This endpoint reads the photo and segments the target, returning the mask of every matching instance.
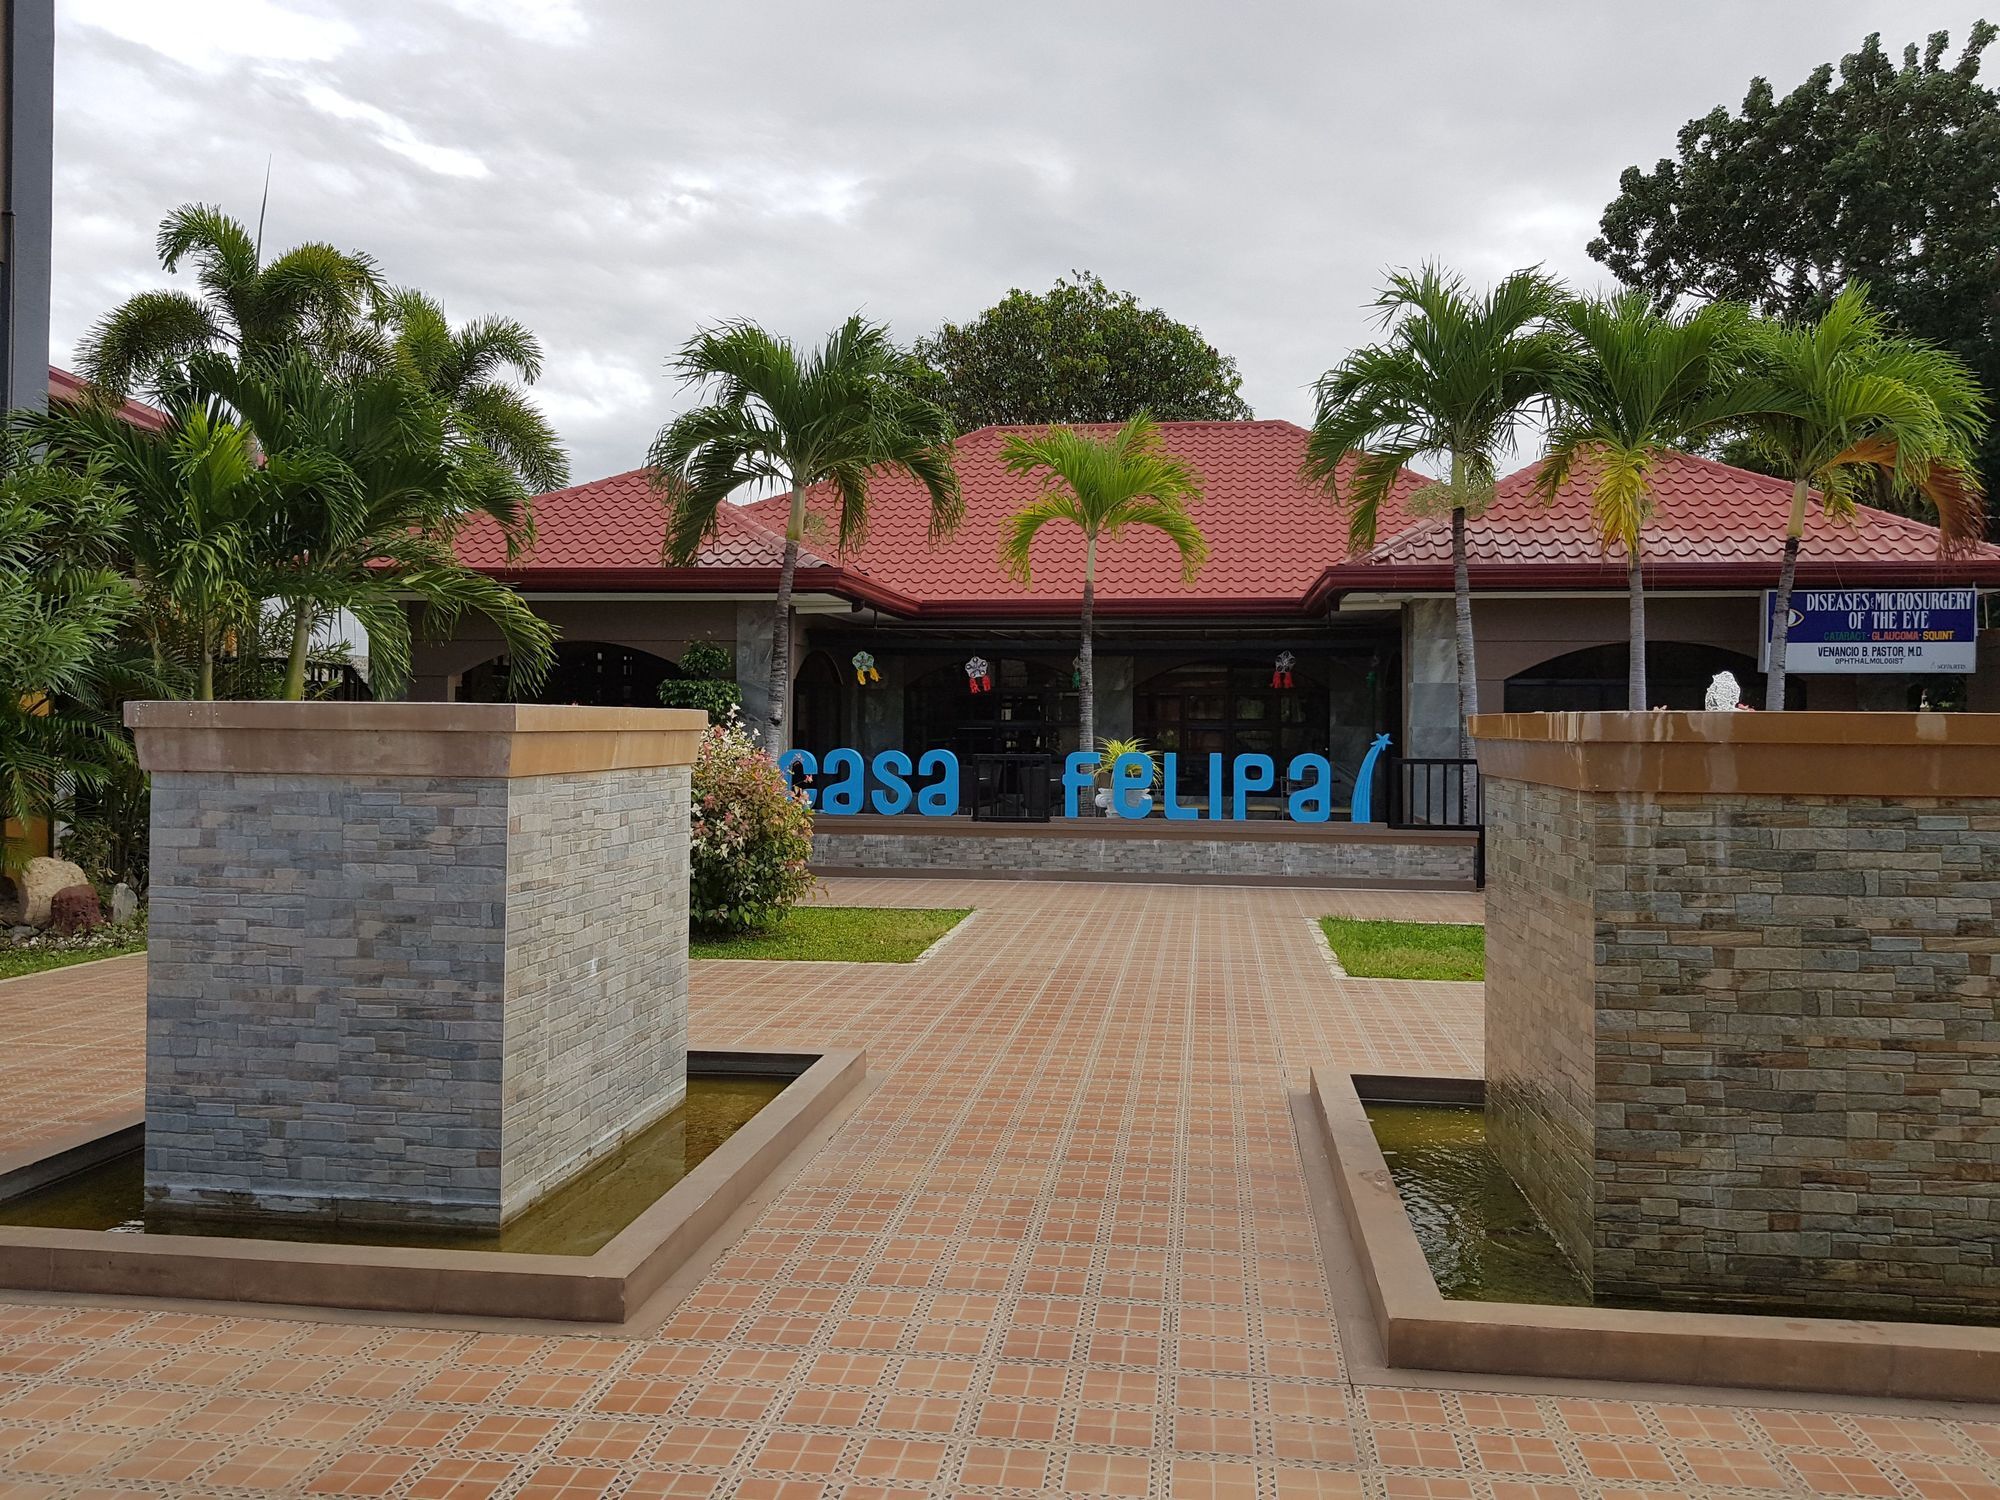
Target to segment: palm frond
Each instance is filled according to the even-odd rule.
[[[226,343],[230,335],[202,302],[177,290],[139,292],[98,320],[77,348],[79,372],[94,389],[121,400],[142,384],[157,394],[159,373],[200,353]]]

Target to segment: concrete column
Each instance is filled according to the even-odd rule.
[[[1458,681],[1453,600],[1448,598],[1414,600],[1403,605],[1404,730],[1393,752],[1406,757],[1456,757],[1459,753],[1457,696]]]
[[[1135,664],[1131,656],[1105,656],[1094,657],[1095,715],[1096,731],[1100,739],[1129,739],[1133,736]]]
[[[679,710],[520,705],[259,703],[129,703],[142,764],[152,773],[152,900],[147,969],[146,1200],[179,1213],[498,1227],[677,1106],[686,1092],[689,771],[703,715]]]
[[[760,732],[768,721],[772,634],[774,606],[770,603],[751,601],[736,604],[735,659],[736,680],[742,695],[742,711],[745,721]]]

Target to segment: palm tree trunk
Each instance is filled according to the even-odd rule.
[[[1098,537],[1087,535],[1084,539],[1084,647],[1076,656],[1076,748],[1095,754],[1098,747],[1098,680],[1090,652],[1090,626],[1098,604]]]
[[[214,700],[214,651],[212,631],[204,605],[202,622],[199,629],[200,647],[200,656],[197,699],[205,702]]]
[[[789,678],[791,616],[794,581],[805,513],[803,488],[794,480],[791,491],[791,502],[776,598],[771,654],[766,739],[767,752],[775,759],[787,748],[786,718]]]
[[[1638,713],[1649,709],[1646,663],[1646,632],[1645,599],[1640,551],[1635,541],[1628,552],[1629,634],[1628,708]]]
[[[1789,634],[1789,616],[1809,492],[1809,480],[1802,478],[1795,481],[1771,628],[1770,663],[1768,672],[1765,708],[1767,712],[1779,712],[1785,709],[1786,657]]]
[[[301,701],[304,696],[306,669],[313,619],[310,607],[303,599],[299,604],[288,657],[287,671],[281,697],[286,701]]]
[[[1478,712],[1477,674],[1466,544],[1466,510],[1461,506],[1453,506],[1451,548],[1452,553],[1457,667],[1458,746],[1460,759],[1470,759],[1469,718]]]

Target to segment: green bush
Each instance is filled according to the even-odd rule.
[[[733,664],[729,651],[711,641],[693,641],[686,647],[678,665],[685,677],[695,679],[733,680]]]
[[[810,891],[814,880],[807,867],[811,852],[812,813],[802,793],[794,793],[770,757],[757,748],[747,732],[733,720],[713,725],[702,735],[692,771],[690,925],[699,932],[722,933],[756,932],[774,924]]]
[[[658,696],[665,707],[705,710],[715,724],[727,721],[741,706],[741,692],[733,677],[733,665],[729,652],[711,641],[695,641],[686,646],[679,664],[683,677],[662,682]]]
[[[659,691],[660,700],[665,707],[705,710],[713,723],[721,723],[729,719],[740,707],[740,690],[735,682],[709,679],[681,679],[662,681]]]

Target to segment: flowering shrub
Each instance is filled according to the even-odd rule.
[[[811,850],[812,813],[802,794],[793,792],[771,758],[758,748],[742,725],[732,718],[712,726],[702,735],[692,771],[692,809],[690,925],[711,932],[749,932],[773,925],[810,890],[814,880],[807,868]]]

